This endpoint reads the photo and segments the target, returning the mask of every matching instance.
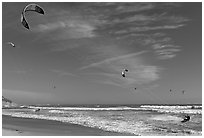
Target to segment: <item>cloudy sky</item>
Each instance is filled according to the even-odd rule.
[[[20,21],[20,15],[23,9],[28,3],[4,3],[2,5],[2,92],[3,96],[9,98],[18,103],[27,104],[100,104],[106,103],[115,104],[159,104],[161,103],[166,104],[179,103],[183,104],[190,103],[201,103],[202,99],[202,3],[138,3],[69,3],[36,3],[45,9],[45,14],[41,15],[34,12],[26,12],[26,18],[30,26],[30,31],[23,27]],[[124,79],[121,75],[121,71],[126,68],[129,70]],[[16,47],[14,49],[8,42],[14,43]]]

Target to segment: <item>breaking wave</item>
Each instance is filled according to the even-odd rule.
[[[164,106],[148,105],[141,105],[140,107],[145,109],[143,110],[148,110],[155,111],[163,113],[178,113],[193,114],[202,114],[202,106]]]
[[[195,114],[202,114],[202,106],[165,106],[147,105],[142,105],[139,107],[130,107],[126,106],[114,107],[101,108],[83,107],[45,107],[35,106],[31,106],[28,108],[36,109],[36,108],[40,109],[51,110],[57,110],[59,111],[51,111],[54,112],[62,112],[60,111],[58,110],[63,110],[80,111],[122,111],[126,110],[145,111],[143,110],[150,111],[154,111],[164,113],[178,113]]]
[[[80,111],[112,111],[110,110],[114,111],[129,110],[142,110],[142,108],[135,108],[124,106],[126,107],[115,107],[101,108],[97,108],[81,107],[41,107],[31,106],[28,108],[37,108],[41,109],[56,110],[65,110]]]
[[[154,108],[159,109],[157,108],[162,109],[202,109],[202,106],[200,106],[194,105],[196,106],[192,105],[191,106],[189,105],[186,106],[182,105],[184,106],[178,105],[173,105],[171,106],[167,105],[169,106],[165,105],[167,106],[163,105],[165,106],[161,105],[142,105],[139,107],[146,108]]]

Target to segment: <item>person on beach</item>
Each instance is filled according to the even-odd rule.
[[[190,116],[189,115],[185,115],[185,118],[181,121],[182,123],[186,122],[190,120]]]

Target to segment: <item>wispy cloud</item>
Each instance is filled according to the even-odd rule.
[[[165,49],[157,50],[156,52],[160,54],[169,54],[173,52],[177,52],[181,50],[177,49],[174,48],[173,50],[173,48],[169,49]]]
[[[89,65],[81,67],[80,70],[87,69],[87,68],[96,67],[100,65],[105,63],[109,63],[114,61],[123,59],[128,58],[129,58],[140,55],[147,52],[148,51],[140,51],[142,52],[138,52],[124,55],[120,56],[114,57],[107,59],[104,60],[99,62],[93,63]]]
[[[137,3],[133,5],[130,3],[120,3],[116,9],[119,13],[134,12],[138,12],[147,10],[151,10],[151,9],[155,8],[156,4],[152,3]]]
[[[122,19],[118,17],[119,18],[113,18],[113,20],[111,20],[107,23],[112,24],[116,24],[127,23],[125,24],[133,22],[135,23],[140,22],[143,22],[139,24],[147,24],[147,22],[150,22],[156,20],[155,16],[154,15],[152,16],[145,15],[141,14],[137,14],[135,15],[123,18]]]
[[[148,83],[159,79],[159,73],[161,69],[160,67],[147,65],[143,64],[138,58],[138,56],[140,56],[145,53],[147,53],[147,51],[140,51],[142,52],[133,53],[120,56],[114,57],[90,64],[86,66],[83,66],[80,70],[96,67],[104,71],[102,72],[92,72],[86,73],[83,75],[88,75],[101,76],[100,79],[99,83],[101,83],[118,86],[125,87],[133,85],[139,85]],[[125,78],[121,77],[121,73],[124,68],[126,68],[129,70]]]
[[[60,70],[54,69],[50,70],[50,71],[59,75],[60,76],[77,76],[75,74],[68,72]]]
[[[76,48],[79,46],[77,45],[70,45],[72,46],[65,44],[64,45],[62,44],[61,46],[59,42],[58,46],[53,47],[51,50],[53,52],[58,52],[65,51],[69,49]]]
[[[165,59],[170,59],[176,56],[175,54],[165,54],[158,56],[158,59],[167,60]]]
[[[43,33],[49,36],[49,41],[57,41],[57,43],[53,46],[52,51],[64,51],[68,49],[83,46],[83,50],[85,50],[89,61],[88,65],[83,66],[79,68],[79,71],[83,71],[90,68],[97,68],[101,69],[107,73],[106,76],[110,78],[114,78],[112,82],[117,84],[124,83],[122,84],[144,83],[153,81],[159,79],[159,74],[160,68],[156,66],[152,66],[140,63],[137,56],[139,56],[148,51],[154,53],[160,59],[169,59],[175,57],[178,52],[181,51],[181,47],[176,45],[172,39],[172,38],[167,35],[166,30],[175,30],[184,27],[190,19],[179,15],[173,15],[168,11],[178,7],[179,4],[169,3],[92,3],[88,4],[80,4],[80,10],[76,11],[73,7],[69,9],[56,9],[54,11],[59,10],[57,20],[55,20],[54,16],[46,23],[36,26],[35,31]],[[118,79],[116,73],[119,73],[123,67],[128,67],[132,72],[131,74],[136,77],[130,77],[124,82],[119,77]],[[129,52],[136,46],[138,47],[133,51],[142,51],[133,53]],[[105,42],[96,42],[97,38],[101,38]],[[63,71],[53,71],[56,73],[63,74]],[[163,7],[169,7],[164,13]],[[109,44],[105,40],[112,39]],[[86,45],[83,40],[90,41]],[[83,59],[83,64],[86,64],[86,59]],[[115,82],[115,80],[120,80],[119,82]],[[107,45],[109,46],[103,46],[102,44]],[[140,46],[146,46],[144,47],[140,48]],[[113,40],[117,37],[116,41]],[[74,43],[71,41],[76,40]],[[111,82],[111,80],[107,82]]]
[[[165,49],[160,49],[155,51],[156,55],[157,54],[159,59],[168,59],[172,58],[176,56],[175,52],[177,52],[182,51],[180,49],[172,48],[169,48]]]
[[[87,73],[84,75],[92,75],[97,76],[99,75],[101,79],[99,80],[94,81],[94,82],[106,84],[118,86],[126,88],[124,87],[127,87],[137,85],[141,85],[150,83],[150,82],[158,80],[160,78],[159,73],[161,69],[161,68],[155,66],[141,65],[129,65],[129,70],[129,72],[127,73],[125,78],[122,77],[120,72],[119,71],[115,71],[115,73]],[[108,70],[112,69],[113,70],[118,70],[118,69],[111,68],[107,67]],[[121,71],[123,70],[121,69],[119,70]],[[112,63],[110,64],[115,64],[113,63]],[[118,67],[114,65],[116,67],[114,68]],[[103,75],[103,79],[102,77]]]
[[[97,83],[106,84],[113,86],[121,87],[125,87],[120,85],[120,84],[113,82],[115,81],[107,80],[98,80],[93,82]]]
[[[183,27],[184,25],[185,24],[180,24],[178,25],[168,25],[160,26],[146,27],[148,26],[144,27],[137,27],[133,30],[138,31],[148,31],[153,30],[166,29],[176,29],[180,27]]]
[[[99,36],[103,34],[112,37],[116,37],[118,41],[122,40],[124,44],[125,40],[129,45],[136,45],[138,44],[148,46],[154,50],[159,49],[158,45],[162,45],[160,48],[174,47],[175,49],[176,46],[171,39],[165,32],[168,30],[173,30],[184,27],[190,19],[187,18],[180,15],[176,15],[169,12],[180,6],[180,4],[174,3],[99,3],[94,5],[94,7],[90,7],[92,13],[96,12],[101,18],[96,19],[104,22],[100,24],[99,23],[95,31]],[[160,34],[161,30],[163,35],[155,37],[155,36],[146,34],[151,32],[155,33]],[[98,11],[96,7],[100,7]],[[171,57],[176,57],[174,56],[168,56]],[[166,9],[164,13],[164,9]],[[104,11],[100,10],[103,9]],[[156,12],[153,11],[156,10]],[[176,53],[173,54],[176,55]],[[167,59],[169,58],[164,58]]]
[[[180,23],[181,24],[185,22],[189,21],[189,19],[179,16],[171,15],[166,15],[166,13],[156,14],[151,14],[153,15],[138,13],[140,14],[134,14],[126,15],[126,16],[121,18],[120,16],[113,17],[105,22],[106,24],[111,25],[118,25],[127,24],[131,26],[135,26],[142,27],[146,25],[152,26],[153,23],[157,23],[160,22],[160,24],[167,25],[176,25]]]
[[[57,29],[65,28],[66,26],[66,24],[65,23],[61,21],[58,21],[56,22],[44,24],[39,24],[35,29],[34,27],[34,31],[39,32],[44,32],[53,31]]]
[[[41,24],[34,28],[33,30],[36,32],[46,33],[50,33],[50,32],[58,34],[58,39],[62,39],[81,38],[88,38],[95,37],[95,36],[94,32],[95,28],[94,26],[90,24],[85,22],[81,22],[81,20],[67,20],[63,21],[59,21],[45,24]],[[59,31],[61,32],[58,32]]]
[[[134,33],[149,31],[161,30],[168,29],[174,29],[179,28],[184,26],[184,24],[180,24],[178,25],[171,25],[157,26],[149,26],[137,27],[133,27],[122,30],[115,31],[114,33],[117,34],[124,34],[131,33],[136,32]]]
[[[165,31],[168,30],[173,30],[184,27],[188,23],[189,19],[180,15],[173,14],[169,11],[179,7],[179,3],[144,3],[140,2],[130,3],[115,3],[104,2],[100,3],[74,4],[68,4],[68,8],[64,8],[63,6],[59,6],[49,11],[49,16],[45,16],[47,17],[49,22],[44,21],[43,23],[33,27],[33,31],[41,34],[44,38],[48,40],[51,46],[51,52],[60,52],[68,50],[66,49],[76,48],[84,46],[83,40],[89,40],[90,46],[88,44],[87,49],[92,46],[91,41],[96,41],[93,39],[102,38],[116,38],[118,42],[117,43],[121,42],[123,45],[132,46],[134,45],[149,46],[149,50],[154,50],[156,54],[159,52],[155,50],[165,48],[175,48],[176,45],[167,34]],[[93,64],[89,66],[96,66],[99,63],[93,63]],[[81,69],[89,68],[87,67],[82,67]],[[73,43],[72,40],[78,40]],[[179,54],[174,52],[174,55]],[[80,9],[76,11],[75,8]],[[164,13],[164,9],[166,9]]]
[[[179,48],[180,46],[169,44],[155,43],[157,44],[152,45],[153,49],[157,50],[157,49],[170,48]]]

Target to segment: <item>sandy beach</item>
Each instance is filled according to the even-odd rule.
[[[116,136],[121,135],[126,136],[130,134],[126,134],[118,133],[104,131],[96,128],[91,128],[73,124],[67,123],[62,123],[62,122],[46,120],[34,119],[20,118],[2,115],[2,136]]]

